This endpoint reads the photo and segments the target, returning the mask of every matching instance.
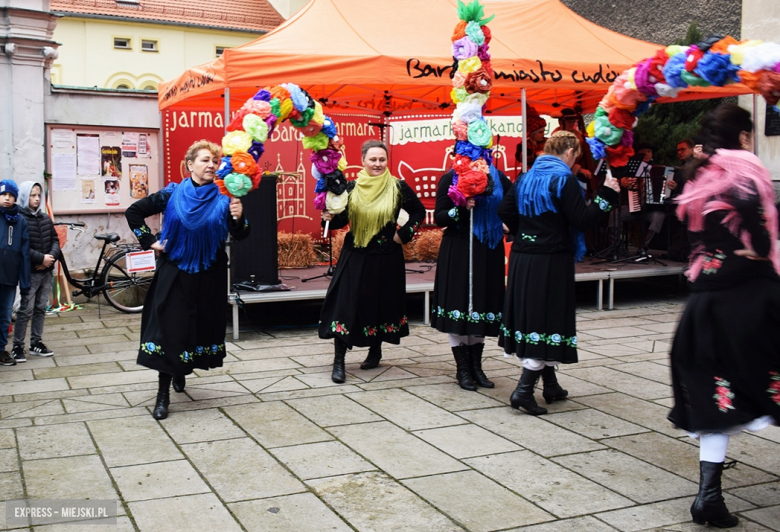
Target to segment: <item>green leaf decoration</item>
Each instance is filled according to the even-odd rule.
[[[493,19],[495,15],[492,15],[485,19],[483,6],[479,2],[479,0],[474,0],[469,4],[465,4],[460,0],[458,0],[458,16],[460,20],[467,21],[473,21],[477,23],[481,26],[488,24]]]

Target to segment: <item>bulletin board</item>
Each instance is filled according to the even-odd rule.
[[[47,172],[51,175],[50,186],[53,214],[122,213],[134,202],[159,190],[162,182],[160,175],[159,132],[153,129],[109,128],[57,125],[47,125]]]

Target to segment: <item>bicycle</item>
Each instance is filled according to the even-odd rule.
[[[60,261],[63,271],[68,282],[78,289],[71,294],[75,296],[83,295],[89,298],[102,294],[111,306],[122,312],[129,313],[137,313],[142,311],[145,298],[154,275],[153,271],[132,273],[127,271],[126,260],[126,255],[131,252],[141,251],[140,247],[134,244],[115,244],[121,239],[116,233],[96,234],[95,239],[104,242],[91,277],[79,278],[72,278],[63,257]],[[85,232],[83,228],[86,224],[79,222],[58,222],[53,225],[68,226],[69,229]]]

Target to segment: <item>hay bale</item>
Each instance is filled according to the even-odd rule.
[[[278,247],[278,266],[281,268],[304,268],[313,265],[317,260],[311,235],[299,231],[294,234],[283,232],[277,233]]]
[[[348,230],[342,229],[343,230],[332,231],[332,247],[331,252],[333,259],[334,263],[338,262],[339,257],[344,244],[344,240]]]
[[[414,239],[403,245],[402,246],[404,257],[405,262],[411,262],[416,261],[415,245],[415,241]]]
[[[415,249],[417,260],[422,261],[433,261],[437,260],[442,237],[442,229],[432,229],[432,230],[421,232],[415,242]]]

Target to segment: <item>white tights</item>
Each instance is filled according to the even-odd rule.
[[[457,347],[462,344],[468,346],[482,343],[486,342],[484,336],[472,336],[460,335],[448,334],[451,347]]]
[[[700,435],[700,461],[719,463],[724,463],[729,441],[729,435],[722,433],[708,433]]]

